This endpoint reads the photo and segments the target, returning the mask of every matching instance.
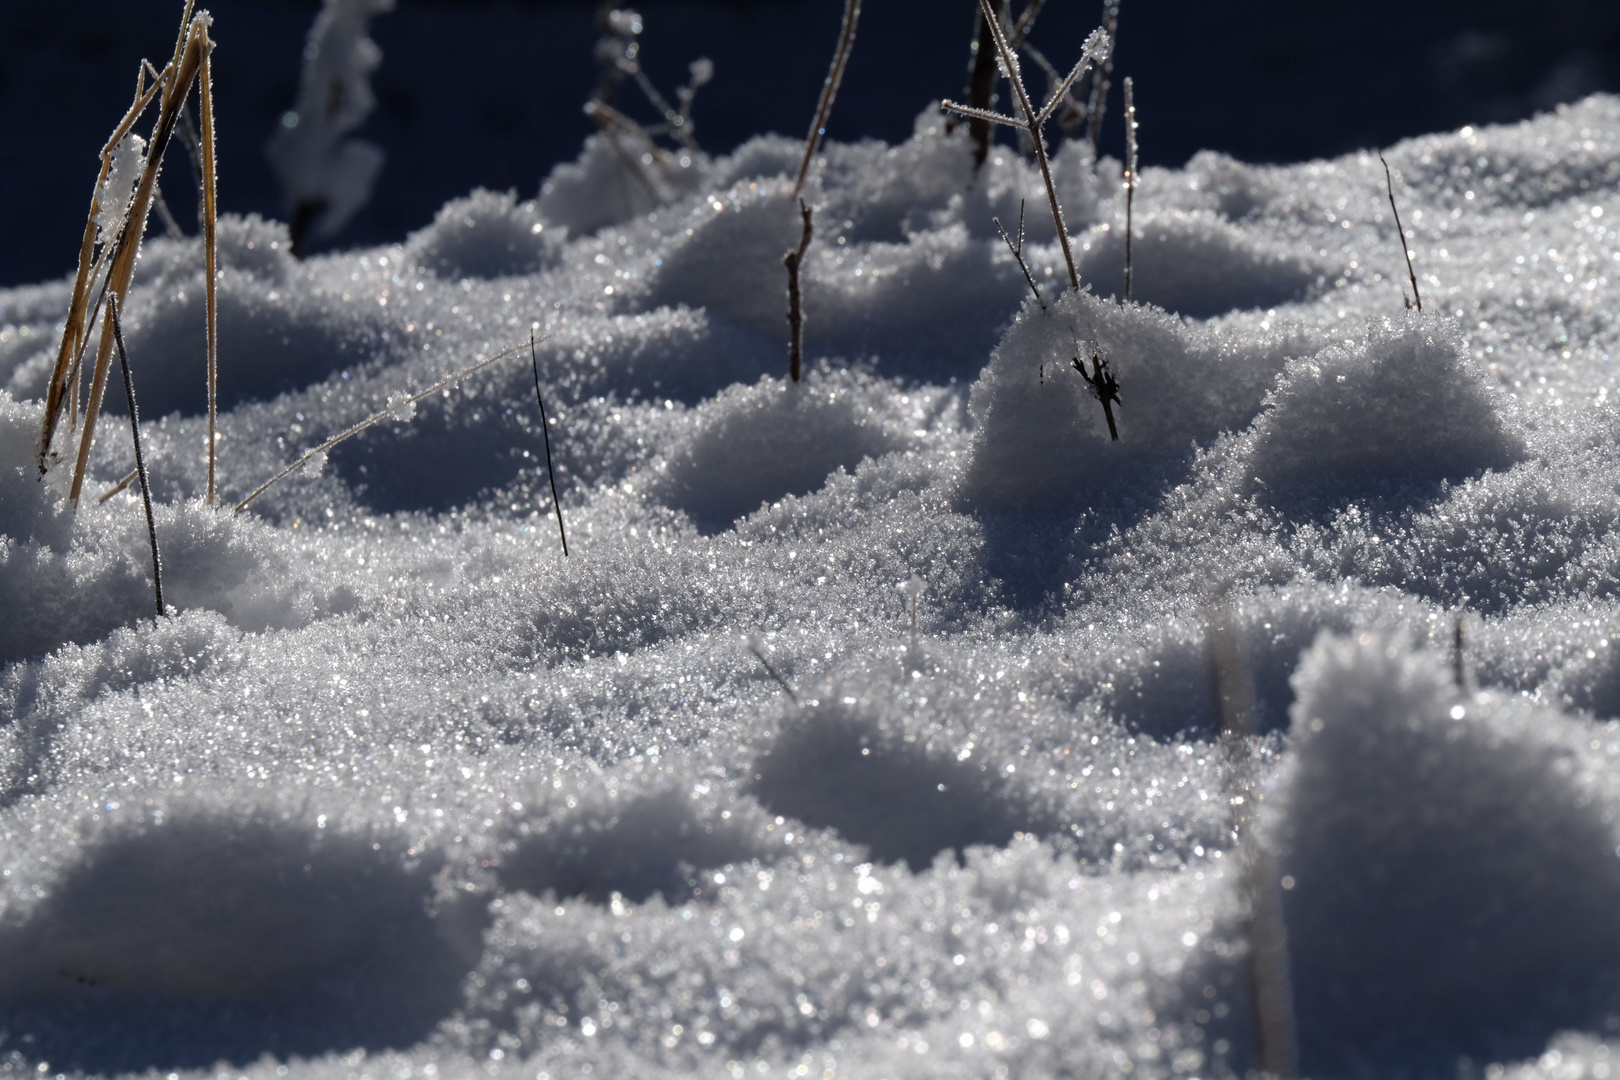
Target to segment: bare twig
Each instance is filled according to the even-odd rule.
[[[801,194],[815,154],[825,133],[825,127],[845,69],[854,41],[861,8],[861,0],[846,0],[840,37],[829,72],[826,77],[814,120],[807,135],[804,154],[795,182],[794,192],[795,198]]]
[[[549,421],[544,407],[539,376],[536,346],[536,340],[531,328],[530,347],[537,401],[541,417],[548,472],[554,507],[557,517],[563,552],[567,558],[568,549],[561,505],[558,496],[549,438]]]
[[[1009,44],[1015,49],[1023,46],[1045,4],[1045,0],[1030,0],[1014,26],[1009,36]]]
[[[1280,882],[1274,856],[1252,831],[1254,785],[1248,773],[1249,738],[1253,733],[1254,691],[1252,675],[1233,624],[1235,618],[1225,585],[1221,587],[1207,617],[1216,694],[1220,715],[1220,739],[1227,753],[1226,785],[1233,818],[1232,824],[1243,876],[1241,884],[1248,908],[1245,930],[1253,1048],[1259,1073],[1275,1080],[1290,1080],[1297,1075],[1297,1039]]]
[[[1453,643],[1453,674],[1456,687],[1459,693],[1466,693],[1468,689],[1468,679],[1465,654],[1465,637],[1464,616],[1459,612],[1455,620]]]
[[[803,311],[800,277],[802,261],[813,237],[813,209],[801,198],[799,204],[803,224],[800,243],[796,250],[791,250],[784,255],[783,261],[788,273],[788,291],[789,305],[788,320],[790,327],[790,379],[795,383],[800,382],[803,351],[803,329],[806,318]]]
[[[1132,301],[1133,270],[1132,253],[1134,196],[1138,180],[1138,150],[1136,137],[1137,127],[1132,78],[1126,76],[1124,85],[1126,145],[1126,167],[1125,171],[1126,191],[1125,285],[1124,290],[1126,302]]]
[[[1393,192],[1391,172],[1386,160],[1381,154],[1379,159],[1384,166],[1388,196],[1397,227],[1413,290],[1416,310],[1422,311],[1421,296],[1418,289],[1418,282],[1412,262],[1411,255],[1400,219]],[[1412,307],[1413,303],[1409,302],[1407,306]]]
[[[1084,362],[1079,356],[1073,357],[1072,364],[1089,386],[1103,407],[1112,441],[1120,441],[1111,404],[1120,400],[1118,381],[1110,370],[1106,359],[1102,357],[1100,351],[1093,350],[1092,369],[1089,373]]]
[[[138,478],[139,470],[133,469],[117,483],[97,498],[98,505],[104,504],[123,491]]]
[[[1024,218],[1025,202],[1020,200],[1020,215],[1018,227],[1018,239],[1016,244],[1011,240],[997,217],[992,219],[1004,241],[1020,267],[1040,307],[1044,311],[1046,307],[1028,266],[1021,253],[1024,240]]]
[[[154,196],[154,206],[157,213],[164,226],[168,238],[177,241],[184,240],[184,234],[166,203],[160,191]]]
[[[765,670],[787,695],[794,704],[798,704],[799,699],[794,689],[767,659],[764,654],[764,642],[757,634],[750,634],[747,639],[747,646],[749,650],[756,658]]]
[[[136,463],[136,474],[139,480],[149,537],[152,558],[156,612],[161,619],[166,613],[162,590],[161,562],[150,493],[149,479],[145,465],[139,428],[139,418],[134,387],[121,326],[118,303],[115,297],[109,297],[108,312],[120,360],[132,433]]]
[[[218,384],[217,259],[217,178],[215,132],[212,101],[211,54],[215,44],[204,35],[199,43],[200,131],[202,184],[200,189],[206,280],[205,288],[207,349],[208,426],[206,503],[211,506],[216,502],[217,390]],[[186,116],[184,98],[180,102],[181,115]]]
[[[1073,288],[1078,291],[1080,286],[1078,273],[1041,132],[1042,127],[1059,105],[1070,88],[1087,66],[1108,53],[1109,39],[1102,30],[1094,31],[1087,39],[1080,59],[1067,77],[1054,88],[1040,110],[1036,110],[1024,86],[1016,54],[1012,50],[991,7],[991,0],[980,0],[981,11],[990,30],[1003,68],[1007,73],[1023,120],[969,106],[942,101],[942,108],[960,115],[1025,129],[1029,134],[1046,186],[1050,207]]]
[[[517,345],[453,374],[414,394],[370,416],[310,450],[255,489],[234,507],[235,512],[240,512],[272,486],[339,444],[382,421],[391,417],[400,404],[415,404],[445,388],[493,364],[521,353],[524,345]]]
[[[1112,71],[1112,51],[1101,62],[1093,78],[1092,89],[1087,108],[1089,123],[1089,138],[1095,158],[1098,150],[1109,90]],[[1120,4],[1120,0],[1104,0],[1102,28],[1107,35],[1110,42],[1116,41]]]

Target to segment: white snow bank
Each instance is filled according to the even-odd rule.
[[[557,229],[547,232],[535,202],[518,202],[514,194],[479,190],[467,197],[445,204],[429,227],[413,235],[406,244],[405,255],[410,264],[419,265],[441,277],[456,279],[466,277],[497,278],[532,274],[553,267],[559,259]]]

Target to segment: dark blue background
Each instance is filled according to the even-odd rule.
[[[1286,161],[1331,154],[1468,123],[1516,119],[1600,89],[1620,89],[1620,4],[1610,0],[1466,0],[1326,2],[1308,0],[1123,0],[1117,71],[1137,79],[1144,162],[1175,165],[1202,147],[1253,160]],[[386,147],[390,160],[375,198],[339,240],[343,243],[391,241],[426,223],[445,200],[482,185],[533,194],[552,163],[573,156],[590,126],[579,109],[594,85],[595,4],[587,0],[399,0],[398,9],[373,23],[386,58],[374,82],[381,102],[364,135]],[[139,56],[163,59],[171,48],[181,0],[88,0],[74,4],[4,3],[0,23],[0,284],[14,284],[66,273],[73,264],[101,143],[129,99]],[[707,149],[721,151],[762,130],[803,135],[837,34],[842,0],[643,0],[645,63],[659,86],[671,92],[695,56],[713,57],[717,74],[696,105],[697,136]],[[214,0],[222,208],[279,215],[281,199],[261,147],[279,113],[293,102],[303,38],[318,6],[314,0]],[[866,0],[860,35],[831,125],[833,137],[903,138],[928,100],[961,93],[975,11],[970,0]],[[1070,63],[1101,8],[1097,0],[1050,0],[1032,39],[1060,64]],[[192,212],[185,169],[171,168],[165,183],[178,216],[189,225]],[[1117,84],[1109,140],[1118,143]]]

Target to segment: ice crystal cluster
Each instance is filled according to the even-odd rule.
[[[1071,144],[1053,163],[1088,291],[1070,292],[1038,173],[1007,149],[974,174],[971,145],[927,112],[904,144],[828,144],[807,188],[818,230],[803,267],[810,373],[787,382],[784,253],[797,242],[796,141],[763,136],[722,157],[693,159],[651,199],[595,139],[531,201],[476,191],[398,245],[294,260],[284,225],[237,217],[220,225],[220,507],[204,506],[203,265],[196,241],[148,239],[124,319],[143,415],[170,616],[153,619],[146,526],[134,488],[97,503],[133,464],[127,425],[103,425],[77,513],[34,462],[42,399],[71,281],[0,291],[0,1075],[331,1077],[1223,1077],[1252,1068],[1247,882],[1233,828],[1275,856],[1301,1065],[1311,1075],[1606,1076],[1620,1050],[1620,610],[1620,99],[1597,97],[1520,125],[1422,137],[1388,148],[1425,307],[1404,308],[1405,270],[1376,154],[1261,168],[1211,154],[1143,174],[1136,196],[1134,303],[1121,303],[1124,209],[1119,166]],[[234,514],[232,503],[313,447],[378,411],[387,418]],[[1215,658],[1235,651],[1252,692],[1253,735],[1218,739],[1229,676]],[[1097,355],[1119,378],[1118,443],[1073,361]],[[996,231],[1026,199],[1038,305]],[[518,343],[519,353],[413,405],[421,388]],[[572,552],[562,556],[546,468],[548,433]],[[527,344],[532,330],[551,424],[542,432]]]

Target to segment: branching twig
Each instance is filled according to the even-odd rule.
[[[854,43],[862,0],[846,0],[840,37],[829,72],[826,77],[814,120],[807,135],[804,154],[795,182],[794,195],[799,197],[805,183],[815,154],[825,133],[825,127]]]
[[[791,250],[784,255],[783,262],[788,272],[789,311],[787,316],[790,327],[790,379],[795,383],[800,382],[803,350],[803,327],[806,320],[803,310],[800,279],[802,262],[813,235],[813,209],[801,198],[799,204],[803,225],[800,243],[796,250]]]
[[[1418,283],[1413,266],[1410,252],[1399,215],[1394,196],[1390,169],[1384,157],[1380,155],[1379,161],[1383,164],[1386,175],[1386,182],[1388,197],[1397,226],[1402,248],[1414,294],[1416,311],[1422,312],[1421,296],[1418,289]],[[1413,302],[1407,302],[1407,308],[1414,307]]]
[[[122,331],[117,297],[109,297],[108,312],[119,355],[130,418],[138,478],[143,501],[152,557],[156,612],[161,619],[166,613],[162,590],[160,556],[150,493],[149,480],[145,465],[139,429],[139,419],[133,382]]]
[[[942,101],[942,108],[960,115],[1024,129],[1030,136],[1047,190],[1050,207],[1073,288],[1079,290],[1079,279],[1070,241],[1059,202],[1041,130],[1075,81],[1089,65],[1107,55],[1110,40],[1102,30],[1094,31],[1087,39],[1080,59],[1066,78],[1053,88],[1046,101],[1037,112],[1024,86],[1016,55],[1012,50],[991,7],[991,0],[980,0],[981,9],[1022,114],[1022,120],[985,110]]]
[[[1138,179],[1138,150],[1136,138],[1137,127],[1132,78],[1126,76],[1124,83],[1126,138],[1126,167],[1125,171],[1126,193],[1125,287],[1124,294],[1127,302],[1132,301],[1133,270],[1132,253],[1134,196]]]
[[[992,219],[1004,241],[1020,267],[1041,309],[1045,311],[1046,307],[1028,266],[1021,253],[1025,235],[1024,226],[1024,216],[1025,202],[1020,200],[1020,215],[1018,227],[1018,239],[1016,244],[1009,238],[998,217]]]
[[[1087,383],[1103,407],[1112,441],[1120,441],[1111,404],[1120,400],[1119,387],[1116,378],[1109,369],[1107,360],[1102,357],[1100,351],[1093,350],[1092,369],[1089,373],[1084,362],[1078,355],[1072,359],[1073,366]]]
[[[562,511],[558,495],[549,440],[549,421],[544,407],[539,376],[535,337],[531,329],[530,348],[538,407],[541,415],[548,472],[553,499],[553,505],[557,516],[563,552],[567,558],[568,549]]]
[[[445,388],[495,363],[521,353],[523,346],[517,345],[455,373],[412,395],[370,416],[307,452],[254,490],[234,507],[235,512],[240,512],[272,486],[339,444],[393,415],[401,404],[415,404]]]

